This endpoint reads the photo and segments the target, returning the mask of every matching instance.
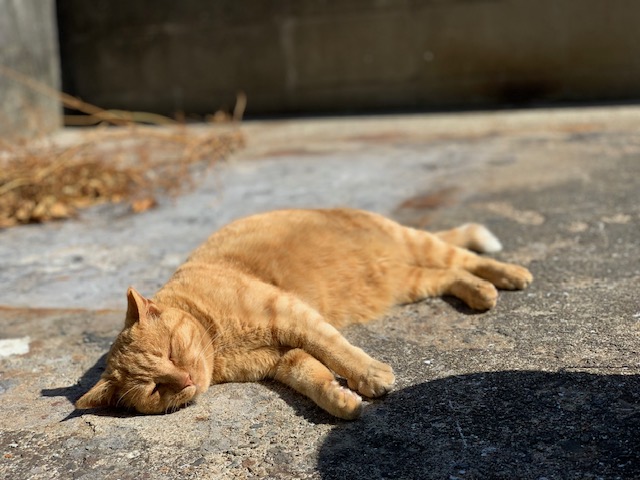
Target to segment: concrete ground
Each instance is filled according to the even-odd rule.
[[[248,146],[203,181],[197,189],[175,200],[162,201],[159,208],[134,216],[118,205],[97,207],[68,222],[15,228],[0,233],[0,478],[88,478],[244,478],[627,479],[640,478],[640,243],[640,107],[620,107],[422,116],[365,117],[245,123]],[[164,282],[189,251],[214,230],[237,216],[278,207],[347,205],[379,211],[410,224],[436,229],[471,221],[485,222],[502,240],[506,249],[496,257],[529,266],[536,280],[525,292],[502,292],[496,309],[478,315],[452,299],[434,299],[395,309],[386,318],[345,331],[351,341],[395,368],[398,388],[384,399],[370,402],[361,419],[351,422],[335,420],[289,389],[272,383],[216,385],[193,406],[165,416],[141,416],[119,411],[76,413],[72,403],[99,377],[110,343],[121,327],[128,284],[149,295]]]

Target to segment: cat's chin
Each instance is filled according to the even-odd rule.
[[[182,408],[186,407],[195,402],[196,398],[203,392],[195,385],[190,386],[186,387],[177,394],[174,398],[172,402],[175,405],[177,405],[177,408]]]
[[[185,404],[190,402],[194,400],[201,392],[201,391],[198,386],[193,385],[191,386],[185,387],[180,393],[180,395],[184,398],[184,402]]]

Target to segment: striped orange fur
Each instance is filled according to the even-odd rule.
[[[236,221],[217,232],[198,248],[151,300],[129,288],[125,325],[109,352],[106,370],[96,385],[75,403],[80,409],[122,405],[146,414],[172,411],[190,402],[214,383],[274,379],[292,387],[335,416],[347,419],[357,418],[361,410],[361,396],[378,397],[389,391],[395,382],[392,369],[349,343],[337,330],[349,324],[365,322],[383,314],[394,304],[413,302],[429,296],[454,295],[475,309],[486,310],[496,305],[497,289],[523,289],[533,280],[527,269],[480,256],[470,251],[497,251],[501,244],[484,226],[473,224],[434,234],[400,225],[380,215],[352,209],[325,210],[283,210],[253,216]],[[348,389],[337,382],[336,375],[347,380]]]

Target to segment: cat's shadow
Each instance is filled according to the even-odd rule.
[[[486,312],[479,310],[474,310],[461,300],[455,297],[451,296],[444,296],[440,298],[444,301],[444,302],[448,304],[454,309],[458,312],[467,315],[480,315]]]
[[[366,409],[359,420],[338,425],[325,438],[318,455],[318,470],[324,479],[345,478],[456,478],[536,479],[545,478],[640,478],[640,375],[598,375],[582,372],[501,371],[453,376],[411,386],[391,393],[382,401]]]
[[[333,416],[316,405],[313,401],[297,392],[285,385],[273,380],[266,380],[259,383],[273,392],[279,397],[283,399],[294,411],[297,416],[302,417],[309,423],[319,425],[319,424],[338,425],[344,421]]]
[[[108,353],[104,353],[95,363],[94,365],[85,372],[77,383],[69,386],[41,390],[41,395],[45,397],[65,397],[72,405],[97,382],[104,371],[106,367],[106,360]],[[110,408],[106,408],[83,410],[75,409],[60,421],[62,422],[76,418],[88,413],[95,415],[117,417],[130,417],[139,415],[138,413],[122,409]]]

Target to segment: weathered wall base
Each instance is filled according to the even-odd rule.
[[[0,137],[47,133],[58,128],[61,124],[61,110],[59,101],[52,92],[59,90],[60,81],[57,31],[54,0],[0,0]],[[52,90],[47,94],[37,90],[32,83],[32,80]]]
[[[178,111],[209,113],[223,106],[232,107],[238,90],[247,92],[249,113],[307,112],[402,108],[416,109],[461,106],[479,107],[540,102],[629,100],[640,98],[640,42],[636,41],[640,4],[631,0],[440,0],[336,1],[295,0],[272,2],[249,0],[201,1],[140,0],[133,2],[59,0],[66,87],[83,98],[105,107],[138,109],[172,113]]]

